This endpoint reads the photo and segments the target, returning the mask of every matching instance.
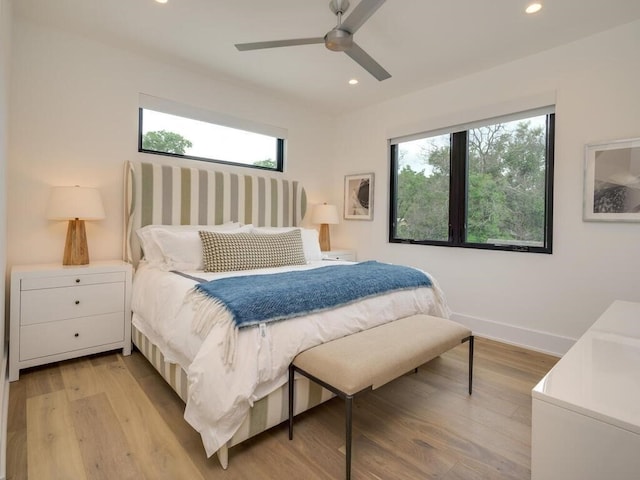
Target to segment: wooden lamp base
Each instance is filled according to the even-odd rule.
[[[319,240],[321,251],[331,251],[330,240],[329,225],[325,223],[320,225]]]
[[[69,220],[64,252],[62,265],[85,265],[89,264],[89,254],[84,220],[76,219],[74,220]]]

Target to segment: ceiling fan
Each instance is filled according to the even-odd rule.
[[[382,81],[391,77],[389,73],[353,41],[353,35],[386,0],[362,0],[348,17],[342,23],[342,16],[348,9],[350,4],[348,0],[331,0],[329,4],[331,10],[337,17],[337,26],[331,30],[323,37],[306,38],[235,44],[236,48],[240,51],[323,43],[330,50],[345,53],[360,65],[378,80]]]

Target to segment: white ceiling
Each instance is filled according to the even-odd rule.
[[[336,25],[336,18],[328,6],[329,0],[170,0],[164,5],[148,0],[14,0],[13,7],[16,15],[133,50],[251,88],[256,88],[299,101],[326,112],[339,113],[385,100],[533,54],[640,18],[640,0],[542,0],[544,9],[534,16],[523,13],[528,0],[388,0],[354,36],[356,42],[391,74],[392,78],[379,83],[345,54],[329,51],[321,44],[242,52],[236,50],[234,43],[322,36]],[[355,77],[361,81],[356,87],[349,86],[346,81]],[[352,0],[347,16],[360,0]]]

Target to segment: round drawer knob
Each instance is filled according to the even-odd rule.
[[[80,303],[79,299],[78,301],[77,299],[75,302],[76,305],[79,305]]]
[[[75,333],[74,336],[74,337],[78,338],[76,337],[79,337],[79,333]]]
[[[74,281],[77,283],[80,283],[81,280],[78,278]]]

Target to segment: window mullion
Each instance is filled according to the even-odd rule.
[[[553,229],[553,203],[554,187],[553,183],[554,173],[554,155],[555,133],[555,113],[547,115],[547,124],[546,133],[547,131],[545,150],[546,148],[545,183],[545,240],[544,244],[548,250],[550,254],[552,249]]]
[[[390,183],[389,187],[390,189],[390,210],[388,231],[389,233],[389,242],[393,242],[396,238],[397,214],[398,209],[397,205],[398,199],[397,200],[398,190],[397,186],[398,178],[398,146],[393,143],[390,147],[391,168]]]
[[[451,137],[451,144],[450,207],[449,211],[450,231],[450,235],[449,240],[452,245],[459,246],[464,243],[464,230],[466,214],[466,201],[465,203],[467,184],[466,180],[467,146],[467,131],[453,133]]]

